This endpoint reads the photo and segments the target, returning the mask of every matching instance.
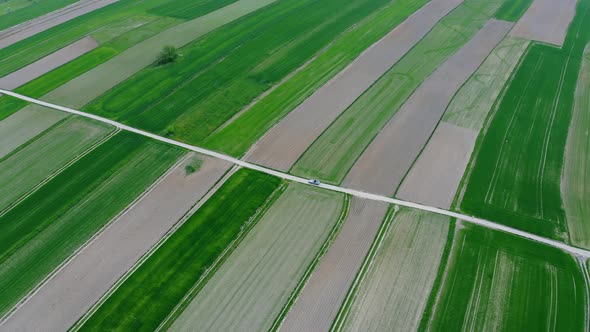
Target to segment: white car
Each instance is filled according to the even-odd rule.
[[[308,180],[308,182],[309,184],[318,186],[322,183],[318,180],[314,179],[312,179]]]

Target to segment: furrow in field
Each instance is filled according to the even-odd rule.
[[[57,111],[36,105],[31,106],[18,112],[13,114],[0,122],[0,158],[2,158],[12,151],[36,136],[40,134],[61,120],[67,117],[67,113]]]
[[[179,163],[157,183],[138,201],[116,219],[49,280],[44,284],[2,324],[1,329],[10,330],[22,329],[29,330],[67,330],[122,276],[153,246],[157,243],[194,204],[200,200],[228,169],[230,164],[221,160],[192,154]],[[186,166],[194,167],[194,173],[187,173]]]
[[[86,37],[69,45],[33,63],[10,74],[0,78],[0,87],[8,90],[12,90],[48,72],[69,62],[94,49],[98,46],[98,43],[90,37]]]
[[[394,193],[433,132],[443,113],[455,94],[476,70],[512,27],[511,23],[496,20],[492,19],[466,44],[426,80],[420,86],[380,132],[357,161],[343,182],[346,186],[389,196]]]
[[[571,240],[574,245],[590,248],[590,120],[590,44],[585,50],[576,88],[574,109],[569,129],[565,154],[564,168],[561,181],[561,190],[565,213]]]
[[[523,38],[530,40],[538,41],[559,46],[563,45],[568,28],[575,14],[577,0],[535,0],[516,24],[510,34],[511,36]]]
[[[288,188],[265,214],[238,246],[234,252],[206,284],[171,327],[172,330],[250,330],[257,331],[269,329],[316,255],[338,220],[343,206],[343,199],[342,195],[299,184],[290,184]]]
[[[64,170],[10,210],[0,218],[0,313],[3,314],[15,304],[92,236],[133,201],[166,171],[182,153],[182,151],[134,134],[122,132],[114,136]]]
[[[421,211],[402,208],[395,216],[386,232],[385,236],[368,271],[360,285],[342,326],[341,330],[350,331],[376,331],[389,330],[410,331],[418,329],[425,307],[438,272],[450,225],[448,217],[436,215]]]
[[[512,235],[484,229],[476,225],[463,224],[456,232],[454,245],[440,290],[436,297],[436,301],[433,313],[424,326],[426,330],[483,331],[527,330],[576,331],[584,331],[587,308],[586,280],[576,259],[568,254],[547,246],[516,237]]]
[[[73,4],[45,15],[23,23],[11,28],[1,31],[0,32],[0,49],[7,47],[24,39],[63,23],[70,20],[118,1],[119,0],[82,0]]]
[[[248,153],[246,159],[259,164],[284,171],[288,170],[323,131],[349,106],[430,31],[435,24],[449,12],[460,4],[463,0],[433,0],[423,7],[362,54],[344,70],[295,109],[265,135],[259,142],[254,145]]]
[[[354,197],[351,204],[350,211],[335,240],[321,260],[283,321],[280,328],[281,331],[328,331],[337,315],[340,308],[353,281],[379,230],[387,211],[388,205],[381,202],[369,201]]]
[[[72,117],[48,131],[28,145],[4,159],[0,159],[0,211],[3,211],[16,200],[26,193],[98,142],[111,132],[114,128],[101,123],[77,117]]]

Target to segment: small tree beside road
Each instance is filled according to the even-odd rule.
[[[157,59],[156,60],[156,65],[160,66],[165,64],[172,63],[177,61],[179,57],[178,50],[173,46],[164,46]]]

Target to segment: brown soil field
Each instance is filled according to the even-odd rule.
[[[566,35],[567,29],[575,14],[576,4],[577,0],[535,0],[524,15],[520,19],[514,27],[510,34],[511,36],[523,38],[547,43],[562,46]]]

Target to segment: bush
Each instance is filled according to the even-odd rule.
[[[156,65],[164,65],[166,64],[176,62],[179,57],[179,55],[177,49],[173,46],[165,46],[160,53],[156,61]]]

